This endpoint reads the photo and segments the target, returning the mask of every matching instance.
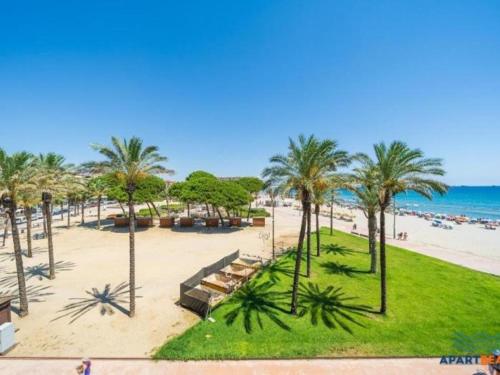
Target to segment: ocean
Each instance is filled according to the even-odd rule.
[[[464,215],[473,218],[484,218],[498,220],[500,219],[500,186],[452,186],[446,195],[442,196],[435,194],[431,201],[413,192],[396,195],[396,207],[406,209],[417,211],[454,215]],[[343,190],[339,192],[339,198],[349,202],[354,202],[355,198],[350,192]]]

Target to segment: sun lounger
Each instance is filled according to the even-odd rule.
[[[255,269],[259,269],[261,268],[263,264],[261,260],[259,259],[242,258],[238,258],[233,262],[231,263],[234,264],[251,268]]]
[[[237,279],[247,279],[256,272],[256,269],[242,265],[236,264],[231,264],[221,269],[220,272],[225,273],[223,274],[229,275]]]
[[[229,276],[222,272],[218,272],[210,275],[206,277],[201,280],[201,284],[207,287],[220,292],[228,294],[232,292],[237,286],[237,281],[233,278]]]

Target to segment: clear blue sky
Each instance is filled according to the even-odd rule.
[[[198,168],[222,175],[258,175],[272,154],[286,151],[287,137],[303,133],[336,139],[342,148],[352,152],[369,151],[374,142],[400,139],[424,150],[428,156],[445,158],[448,184],[500,184],[500,1],[281,1],[277,0],[179,1],[100,1],[3,2],[0,18],[0,146],[10,151],[25,149],[35,152],[56,151],[75,163],[97,158],[89,143],[107,143],[111,135],[142,137],[147,144],[157,144],[170,159],[169,166],[177,171],[177,179]]]

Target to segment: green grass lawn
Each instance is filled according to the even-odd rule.
[[[313,256],[311,279],[301,277],[300,316],[294,317],[288,313],[295,253],[289,253],[265,270],[211,313],[215,323],[203,321],[162,346],[153,357],[161,359],[281,358],[325,356],[434,356],[465,353],[454,345],[455,334],[475,335],[481,333],[498,336],[500,327],[500,278],[454,265],[403,249],[389,246],[387,250],[388,264],[388,313],[385,317],[371,311],[377,311],[379,307],[379,275],[368,274],[369,262],[366,239],[339,232],[330,237],[327,230],[322,230],[323,251],[321,257]],[[486,344],[475,349],[485,353],[491,352],[491,347]]]

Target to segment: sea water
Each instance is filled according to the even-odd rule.
[[[403,193],[396,196],[396,207],[419,212],[431,212],[437,214],[460,215],[464,215],[471,218],[484,218],[498,220],[500,219],[500,186],[454,186],[449,188],[448,193],[443,196],[435,193],[431,201],[414,192]],[[339,192],[339,198],[349,202],[354,202],[355,198],[350,192],[343,190]]]

